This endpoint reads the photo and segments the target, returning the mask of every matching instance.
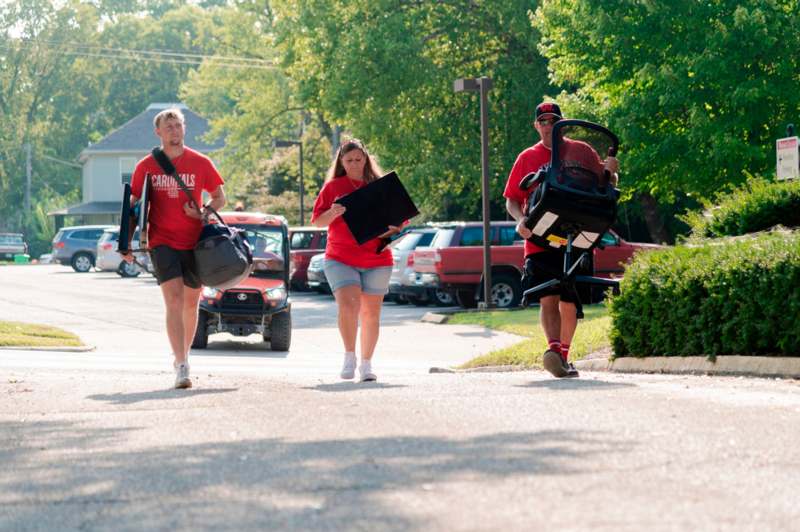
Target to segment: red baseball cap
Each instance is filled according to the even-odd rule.
[[[551,102],[544,102],[536,106],[535,112],[535,118],[538,119],[542,115],[553,115],[559,118],[562,118],[561,110],[558,104]]]

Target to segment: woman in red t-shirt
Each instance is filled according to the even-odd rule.
[[[335,296],[338,307],[338,325],[345,349],[344,361],[341,376],[344,380],[355,378],[356,361],[355,348],[359,319],[361,326],[361,363],[358,368],[361,381],[375,381],[376,377],[372,370],[371,361],[378,338],[382,300],[387,291],[393,263],[390,250],[384,248],[381,239],[400,232],[398,227],[390,226],[388,231],[379,237],[359,245],[341,216],[345,211],[345,207],[335,201],[379,178],[382,172],[359,139],[352,139],[340,146],[324,184],[315,202],[311,223],[317,227],[328,227],[324,269],[327,280]]]

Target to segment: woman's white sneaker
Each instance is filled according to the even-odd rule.
[[[371,365],[371,361],[367,360],[362,360],[360,367],[359,365],[360,382],[376,381],[377,379],[376,375],[372,371]]]
[[[174,366],[176,374],[175,382],[174,387],[178,389],[192,388],[192,382],[189,375],[190,371],[189,365],[186,363],[182,363]]]
[[[340,375],[342,379],[352,379],[355,377],[356,361],[356,357],[354,353],[345,353],[343,365]]]

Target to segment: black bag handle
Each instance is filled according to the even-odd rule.
[[[159,145],[151,149],[151,153],[159,166],[164,172],[172,177],[178,184],[181,189],[186,195],[191,203],[199,212],[203,212],[198,205],[185,183],[179,175],[175,167],[169,158]],[[229,228],[217,211],[209,205],[205,205],[204,208],[210,210],[216,216],[218,220],[224,227]]]

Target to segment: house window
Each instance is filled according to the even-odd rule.
[[[124,157],[119,159],[121,181],[122,185],[131,183],[132,176],[135,166],[136,162],[136,158],[128,158]]]

